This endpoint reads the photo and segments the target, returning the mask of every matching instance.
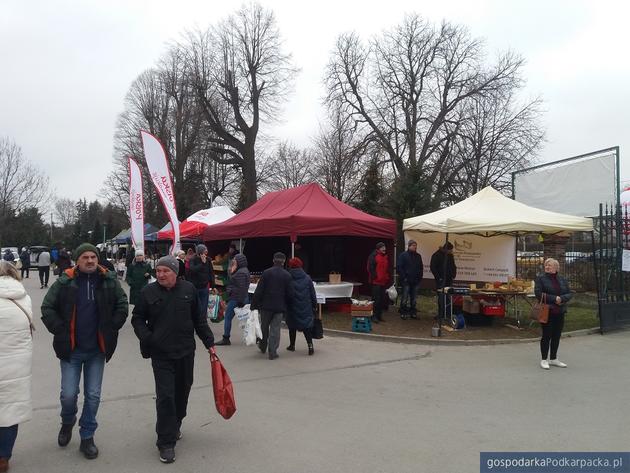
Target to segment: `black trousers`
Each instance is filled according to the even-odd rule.
[[[553,360],[557,358],[557,353],[564,324],[564,314],[555,315],[549,314],[549,322],[545,324],[541,324],[542,332],[542,336],[540,344],[541,350],[541,355],[543,360],[546,360],[549,354],[549,358]]]
[[[177,432],[186,413],[189,395],[193,383],[194,353],[179,359],[152,359],[152,365],[156,389],[156,401],[157,419],[156,428],[158,448],[175,447]]]
[[[373,316],[375,319],[382,320],[382,313],[386,303],[386,290],[385,286],[375,285],[375,283],[372,287],[373,311]]]
[[[39,274],[40,284],[43,286],[48,284],[50,272],[50,266],[43,266],[38,268]]]
[[[313,340],[311,334],[311,329],[306,329],[302,331],[307,342],[307,345],[311,346],[313,344]],[[289,329],[289,334],[290,344],[291,346],[295,346],[297,331],[298,330],[293,329]]]
[[[24,275],[26,272],[26,278],[30,277],[29,276],[29,273],[30,267],[22,267],[21,270],[21,277],[23,280],[25,276]]]

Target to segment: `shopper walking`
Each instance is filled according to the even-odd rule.
[[[280,326],[284,315],[293,296],[293,288],[291,275],[284,268],[286,257],[284,253],[278,252],[273,255],[273,266],[263,272],[255,290],[251,307],[260,311],[262,333],[263,337],[259,343],[259,348],[262,353],[268,352],[269,359],[273,360],[279,357],[277,352],[280,341]]]
[[[209,289],[215,287],[214,274],[211,261],[208,255],[208,250],[205,245],[199,244],[196,248],[196,255],[190,261],[188,277],[187,279],[193,284],[197,291],[198,299],[198,306],[201,315],[206,316],[209,296]]]
[[[21,269],[20,267],[21,275],[21,279],[29,278],[30,266],[30,251],[25,247],[23,247],[19,257],[21,264]]]
[[[295,346],[297,331],[301,331],[304,335],[307,344],[309,356],[314,354],[313,340],[311,335],[313,324],[314,315],[317,305],[317,301],[315,289],[311,278],[303,269],[303,263],[301,259],[296,257],[289,260],[288,263],[289,272],[292,278],[293,296],[290,302],[286,316],[286,322],[289,329],[289,335],[290,343],[286,350],[295,351]]]
[[[152,273],[152,269],[148,262],[145,261],[144,254],[140,251],[136,251],[134,262],[127,268],[126,281],[130,287],[130,298],[129,303],[132,305],[138,304],[137,303],[141,289],[147,285]]]
[[[542,334],[540,345],[541,355],[541,368],[546,369],[550,369],[550,365],[558,367],[566,368],[567,364],[563,363],[557,358],[557,354],[564,323],[565,315],[567,311],[566,303],[572,299],[573,295],[570,290],[567,280],[558,274],[559,268],[559,262],[555,259],[549,258],[544,261],[544,274],[537,276],[535,283],[535,295],[538,300],[544,297],[549,307],[549,316],[548,323],[541,324]]]
[[[222,339],[215,344],[222,346],[231,345],[230,337],[231,333],[232,322],[234,315],[234,308],[241,307],[248,303],[249,297],[248,292],[250,281],[250,274],[248,268],[247,258],[238,252],[234,257],[229,268],[230,278],[227,288],[228,302],[225,310],[224,321],[224,330]]]
[[[384,321],[382,314],[383,309],[386,308],[387,301],[386,288],[390,281],[389,268],[389,260],[386,253],[386,245],[380,241],[376,246],[375,250],[369,255],[367,265],[368,279],[372,289],[373,307],[373,311],[372,322],[377,323]]]
[[[31,300],[21,282],[16,268],[10,262],[0,261],[0,472],[7,472],[18,432],[18,425],[30,419],[32,410],[31,399],[32,331],[32,315]]]
[[[189,282],[178,278],[179,264],[174,256],[163,256],[156,264],[157,282],[149,284],[141,292],[138,302],[133,310],[132,325],[139,340],[142,357],[151,359],[155,382],[157,419],[156,430],[160,461],[167,463],[175,462],[175,444],[181,436],[181,424],[186,415],[189,395],[193,382],[195,348],[194,333],[198,336],[208,350],[214,346],[214,337],[207,323],[205,312],[199,311],[197,292],[194,286]]]
[[[40,282],[40,289],[47,288],[50,274],[51,257],[50,253],[46,250],[44,250],[37,255],[36,260],[38,267],[39,276]]]
[[[402,319],[412,318],[417,319],[416,298],[419,287],[423,277],[423,263],[421,255],[417,251],[417,243],[413,240],[409,240],[407,246],[407,251],[402,252],[398,258],[397,268],[399,276],[399,280],[402,287],[402,294],[399,311]]]
[[[90,244],[85,242],[76,249],[74,257],[77,264],[58,278],[45,296],[41,309],[43,323],[54,336],[53,345],[56,355],[61,361],[61,428],[58,435],[58,446],[65,447],[70,442],[76,418],[80,379],[83,372],[84,384],[84,398],[82,415],[79,421],[81,442],[80,450],[87,459],[95,459],[99,454],[93,438],[98,425],[96,419],[100,402],[101,388],[105,363],[111,359],[117,346],[118,332],[123,326],[128,314],[127,298],[115,274],[98,265],[98,249]]]

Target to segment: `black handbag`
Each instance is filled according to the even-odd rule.
[[[324,337],[323,330],[322,320],[318,318],[314,318],[311,333],[313,339],[321,339]]]

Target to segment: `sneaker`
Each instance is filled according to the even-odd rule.
[[[72,437],[72,432],[74,424],[62,424],[58,436],[58,444],[60,447],[64,447],[68,445]]]
[[[224,336],[221,340],[215,343],[216,346],[227,346],[231,345],[230,338]]]
[[[97,448],[94,443],[93,438],[86,439],[81,439],[80,450],[84,455],[88,459],[93,459],[97,458],[99,452]]]
[[[295,350],[295,346],[294,345],[290,345],[285,349],[292,352],[296,351]]]
[[[173,447],[162,447],[164,448],[160,448],[159,453],[160,451],[159,457],[161,462],[166,463],[173,463],[175,460],[175,451]]]
[[[567,367],[567,364],[562,362],[557,359],[553,359],[549,361],[549,365],[558,367],[565,368]]]
[[[314,354],[314,346],[311,344],[309,344],[308,347],[308,355],[310,356]]]
[[[549,362],[546,360],[541,360],[540,365],[542,369],[548,370],[550,369]]]
[[[258,347],[261,352],[262,353],[264,354],[266,352],[267,348],[267,344],[262,341],[262,340],[258,343]]]
[[[277,353],[270,353],[269,356],[269,360],[274,360],[280,357],[279,356]]]

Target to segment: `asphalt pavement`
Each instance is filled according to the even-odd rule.
[[[100,450],[99,458],[89,461],[80,454],[77,427],[69,447],[58,448],[60,368],[52,348],[52,337],[41,323],[39,307],[45,293],[33,272],[25,284],[33,300],[36,323],[33,370],[33,420],[21,425],[11,465],[11,472],[152,472],[156,471],[213,472],[335,473],[340,472],[419,472],[442,473],[478,472],[480,451],[629,451],[630,332],[562,339],[558,356],[570,366],[543,371],[539,366],[538,343],[485,346],[425,346],[331,337],[315,342],[315,356],[307,356],[305,341],[298,336],[296,353],[285,351],[289,334],[283,330],[279,360],[270,361],[255,348],[241,345],[238,327],[233,327],[232,346],[217,349],[234,382],[238,412],[227,422],[217,414],[212,395],[208,355],[199,342],[196,356],[195,379],[174,465],[160,464],[156,447],[154,384],[149,360],[142,359],[129,319],[120,334],[118,349],[106,367],[95,441]],[[211,326],[218,340],[222,332],[222,324]]]

